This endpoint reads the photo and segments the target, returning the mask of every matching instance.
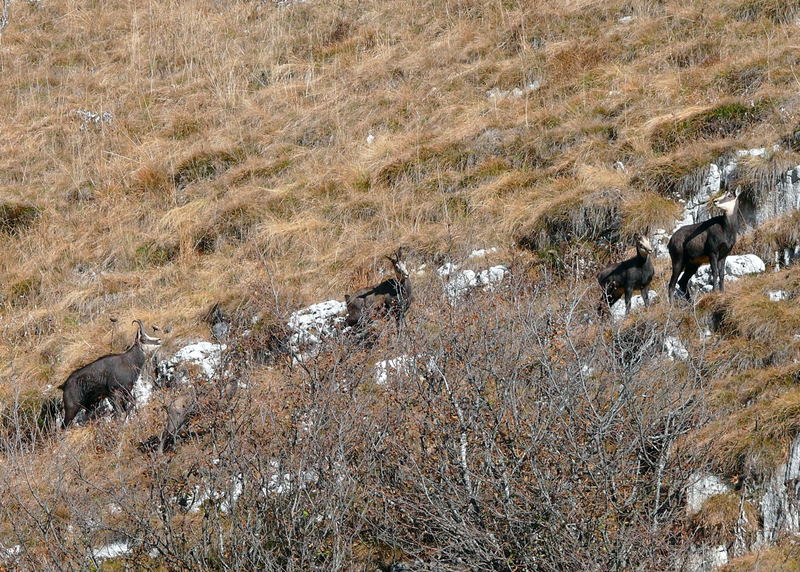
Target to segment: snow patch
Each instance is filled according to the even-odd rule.
[[[402,355],[395,358],[377,362],[374,367],[375,375],[375,383],[379,385],[384,385],[387,381],[390,373],[401,375],[408,375],[413,369],[416,362],[416,357],[406,355]]]
[[[235,476],[232,481],[230,490],[226,493],[218,493],[218,499],[220,495],[223,499],[220,505],[220,511],[223,513],[228,513],[229,511],[237,501],[243,492],[244,486],[244,476],[240,473]]]

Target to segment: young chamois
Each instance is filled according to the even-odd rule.
[[[723,210],[723,214],[699,223],[680,227],[670,238],[668,248],[672,263],[672,273],[668,287],[668,298],[672,301],[677,283],[687,300],[689,296],[688,282],[702,264],[709,263],[710,269],[712,290],[724,291],[725,259],[736,243],[738,230],[738,201],[740,196],[738,189],[732,194],[726,194],[713,200],[713,204]]]
[[[59,386],[63,393],[64,419],[62,425],[65,429],[82,408],[92,414],[103,398],[110,398],[117,413],[121,411],[127,412],[133,403],[132,390],[148,355],[155,351],[161,345],[161,340],[147,335],[140,319],[132,322],[138,324],[138,330],[134,342],[124,353],[105,355],[71,373],[63,384]]]
[[[353,329],[362,328],[368,324],[378,315],[391,315],[397,320],[398,328],[404,323],[404,316],[409,307],[413,297],[411,283],[407,269],[401,258],[401,249],[398,249],[394,256],[385,256],[393,265],[395,276],[385,280],[377,285],[361,289],[351,295],[345,295],[347,313],[345,323]]]
[[[610,265],[596,275],[603,292],[603,297],[609,308],[624,295],[625,301],[625,311],[626,315],[630,312],[631,298],[634,290],[640,290],[645,306],[649,305],[648,288],[654,275],[654,269],[651,255],[653,251],[651,244],[645,236],[638,234],[634,236],[636,248],[636,256],[622,262]]]

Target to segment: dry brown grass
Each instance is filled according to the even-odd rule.
[[[500,245],[505,259],[518,258],[513,242],[534,249],[558,249],[594,264],[642,229],[670,228],[679,204],[710,160],[731,149],[776,143],[800,125],[794,58],[800,36],[794,3],[772,0],[661,3],[643,0],[600,2],[365,1],[361,3],[176,1],[153,3],[48,1],[12,3],[10,23],[0,35],[0,267],[4,279],[0,291],[0,395],[35,392],[60,383],[70,370],[109,350],[111,316],[119,319],[115,350],[130,340],[130,319],[174,326],[164,351],[208,333],[201,316],[216,300],[240,308],[265,288],[278,290],[284,309],[342,295],[381,274],[381,256],[401,244],[409,247],[412,266],[482,246]],[[745,366],[790,360],[799,349],[791,337],[800,325],[792,302],[765,302],[765,288],[797,289],[793,272],[749,280],[708,304],[725,314],[729,344],[712,352],[717,362]],[[782,384],[755,377],[743,390],[774,424],[767,437],[782,445],[796,395],[778,391]],[[105,458],[91,451],[92,443],[120,440],[91,426],[64,437],[73,454],[99,466]],[[783,155],[744,166],[750,186],[765,187],[795,156]],[[753,240],[770,248],[796,243],[795,219],[761,230]],[[721,429],[732,443],[752,426],[754,412]],[[111,122],[84,122],[76,110],[112,113]],[[645,315],[662,321],[676,313],[661,302]],[[113,450],[122,463],[136,464],[133,449]],[[758,400],[775,390],[777,411]],[[740,457],[747,444],[722,449]],[[529,277],[546,274],[529,261]],[[687,312],[680,327],[693,329]]]

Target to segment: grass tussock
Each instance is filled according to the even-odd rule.
[[[797,145],[796,4],[787,0],[713,0],[707,3],[634,1],[525,3],[461,1],[249,2],[75,3],[12,2],[0,45],[0,231],[6,243],[0,255],[0,387],[3,435],[17,440],[0,483],[0,544],[27,538],[21,569],[47,569],[58,546],[61,569],[112,566],[89,561],[90,548],[124,530],[141,541],[134,556],[112,563],[140,568],[151,548],[160,547],[173,568],[220,568],[250,553],[236,530],[257,530],[244,513],[222,511],[223,497],[204,499],[196,512],[186,509],[197,486],[236,487],[236,474],[248,475],[244,495],[282,532],[262,535],[268,550],[240,567],[333,568],[351,562],[388,569],[393,559],[417,558],[441,569],[461,563],[498,570],[552,565],[572,569],[613,568],[665,568],[677,550],[649,532],[654,516],[641,507],[670,506],[656,515],[670,531],[685,526],[675,489],[647,499],[663,451],[695,452],[714,440],[696,427],[707,418],[722,438],[715,464],[768,472],[796,428],[797,398],[788,364],[797,357],[796,272],[746,279],[700,304],[721,323],[710,341],[699,337],[695,313],[659,301],[615,332],[598,320],[593,272],[600,263],[628,255],[630,234],[670,227],[680,203],[705,179],[710,162],[737,149]],[[136,446],[161,431],[161,403],[143,408],[130,423],[93,423],[54,437],[13,427],[39,425],[36,409],[71,370],[132,338],[111,325],[138,318],[170,328],[163,353],[209,334],[202,315],[217,301],[249,315],[268,314],[273,343],[291,310],[362,287],[382,273],[380,255],[407,246],[411,266],[433,268],[479,247],[499,246],[498,261],[512,266],[509,290],[477,293],[456,310],[434,293],[415,307],[419,348],[382,338],[371,351],[343,346],[308,368],[264,369],[260,352],[242,353],[249,400],[205,415],[170,463],[159,464]],[[440,348],[441,376],[420,372],[398,386],[379,386],[367,372],[385,358]],[[783,152],[742,161],[738,175],[753,201],[774,185],[797,157]],[[742,241],[764,251],[795,247],[798,234],[793,215],[764,227]],[[289,474],[317,471],[320,488],[291,489],[293,497],[261,494],[276,475],[275,462]],[[691,355],[688,363],[669,362],[662,351],[666,332],[682,337]],[[465,474],[454,442],[490,445]],[[161,514],[140,485],[169,499],[182,497],[184,508]],[[635,555],[614,542],[645,521]],[[708,515],[711,536],[730,530],[727,511]],[[674,403],[707,388],[716,410],[698,411],[700,401]],[[675,462],[665,482],[679,489],[686,465]],[[605,455],[616,455],[608,481],[595,481]],[[563,449],[577,444],[582,467],[564,464]],[[788,301],[768,302],[764,292],[779,288],[791,293]],[[141,532],[157,513],[162,520],[151,537]],[[446,503],[429,506],[429,490],[439,490]],[[130,507],[129,520],[108,508],[112,503]],[[664,267],[660,263],[654,288],[663,293]],[[445,279],[420,278],[435,293]],[[548,534],[570,549],[551,552]],[[527,443],[532,426],[543,428],[535,443]],[[459,420],[461,403],[479,404]],[[103,515],[101,529],[81,515]],[[208,551],[182,561],[196,546]],[[569,508],[574,491],[581,509]]]
[[[688,109],[677,115],[655,125],[650,134],[650,139],[653,150],[658,153],[670,152],[680,146],[705,138],[726,138],[736,135],[745,129],[762,121],[775,105],[769,99],[749,103],[735,100],[700,109]]]
[[[800,545],[794,539],[788,538],[781,541],[777,545],[753,554],[749,554],[732,560],[720,570],[726,572],[753,572],[763,569],[769,569],[793,572],[800,570]]]

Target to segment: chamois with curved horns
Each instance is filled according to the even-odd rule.
[[[127,413],[133,403],[132,390],[146,360],[161,345],[161,339],[146,335],[142,320],[132,320],[139,326],[133,344],[123,353],[105,355],[71,373],[63,384],[59,386],[63,393],[64,419],[62,425],[65,429],[69,425],[82,408],[90,414],[96,409],[103,398],[111,398],[116,413],[122,411]]]
[[[672,263],[672,273],[668,287],[668,298],[672,301],[677,283],[687,300],[689,297],[688,282],[702,264],[710,264],[712,290],[724,291],[725,260],[736,243],[739,223],[738,218],[738,203],[740,196],[738,187],[733,193],[727,193],[714,199],[711,203],[723,210],[723,214],[699,223],[684,226],[675,231],[667,244]]]
[[[649,287],[654,275],[654,268],[651,255],[654,250],[646,236],[636,234],[634,237],[636,249],[636,256],[619,263],[613,264],[608,266],[597,274],[597,279],[603,291],[603,297],[609,308],[624,295],[625,301],[625,314],[630,313],[631,299],[634,290],[640,290],[645,306],[649,306]]]
[[[372,321],[376,315],[390,315],[395,317],[399,328],[404,322],[405,314],[409,307],[413,297],[411,282],[405,265],[401,258],[403,254],[399,248],[393,256],[385,256],[392,264],[395,273],[394,277],[387,279],[374,286],[361,289],[351,295],[345,295],[347,312],[345,324],[353,328],[363,327]]]

